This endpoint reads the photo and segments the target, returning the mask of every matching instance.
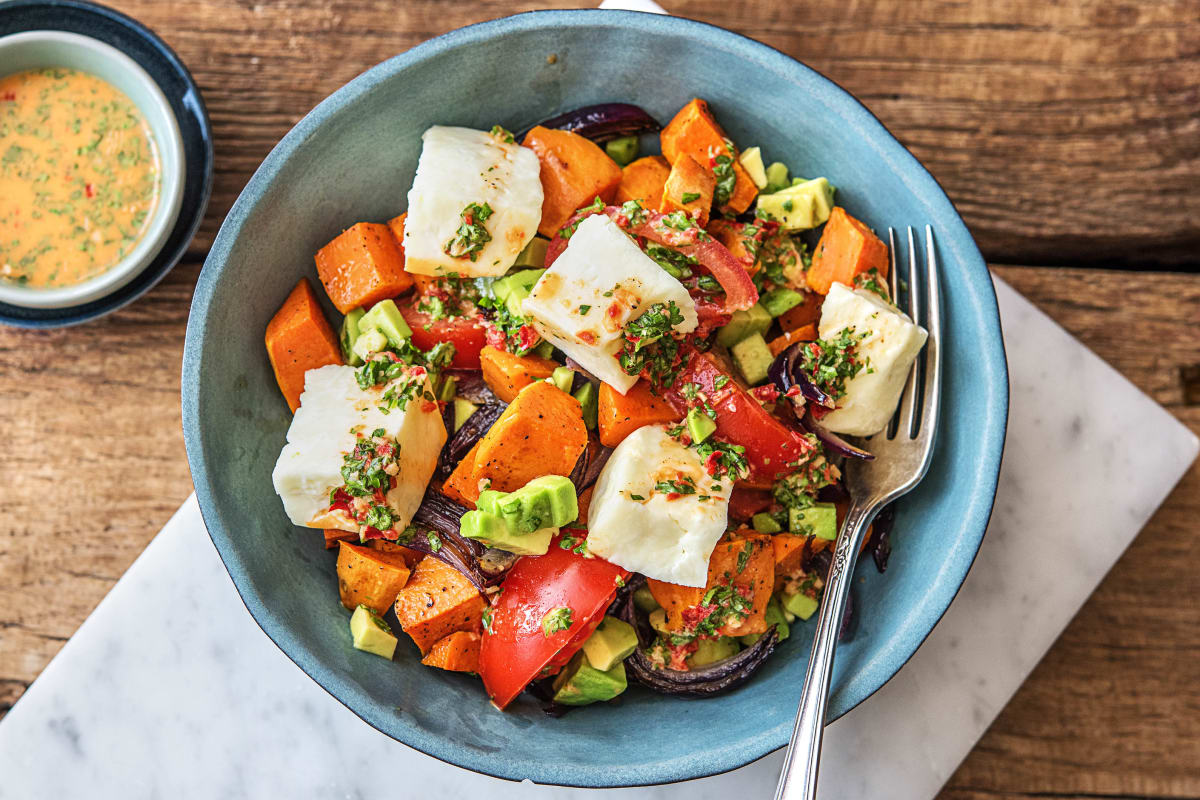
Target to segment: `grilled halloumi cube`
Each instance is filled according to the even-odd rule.
[[[823,302],[818,331],[822,339],[834,338],[844,329],[849,328],[859,335],[869,332],[857,345],[857,354],[869,360],[869,369],[864,369],[846,383],[846,393],[836,409],[822,418],[822,425],[835,432],[863,436],[872,435],[884,429],[895,411],[912,364],[927,340],[927,332],[897,308],[869,290],[853,289],[835,282]]]
[[[445,275],[452,272],[464,277],[504,275],[534,235],[540,221],[543,196],[538,158],[532,151],[482,131],[459,127],[433,126],[422,135],[423,147],[408,198],[408,210],[404,228],[405,268],[408,272],[429,275]],[[445,251],[463,222],[463,211],[472,204],[487,205],[492,213],[482,224],[491,238],[478,251],[456,257]]]
[[[597,377],[624,394],[636,383],[638,377],[625,374],[616,358],[623,345],[622,332],[626,325],[643,314],[652,304],[674,302],[683,316],[683,322],[674,329],[685,334],[698,326],[695,304],[684,286],[651,259],[606,215],[593,215],[581,221],[564,251],[544,273],[523,303],[522,310],[537,332]]]
[[[588,552],[651,578],[686,586],[705,587],[709,560],[720,537],[725,533],[732,479],[717,481],[708,475],[697,452],[668,435],[662,426],[644,426],[625,438],[613,452],[595,486],[588,514],[589,529]],[[671,490],[680,487],[695,489],[690,494]]]
[[[271,478],[293,524],[321,528],[346,526],[340,515],[327,513],[331,491],[345,484],[341,471],[345,455],[355,448],[357,431],[369,436],[374,430],[383,429],[385,436],[398,442],[396,486],[386,492],[386,501],[396,520],[395,526],[401,530],[409,523],[421,501],[447,434],[436,404],[417,397],[402,411],[395,407],[385,414],[380,408],[387,385],[364,390],[358,386],[353,367],[330,365],[308,371],[299,406],[287,433],[287,442],[279,457]],[[426,379],[423,389],[430,390]]]

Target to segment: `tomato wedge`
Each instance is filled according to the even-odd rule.
[[[495,705],[503,709],[547,668],[561,667],[582,645],[614,598],[616,590],[631,573],[599,558],[583,556],[558,546],[563,534],[581,538],[584,531],[566,529],[552,541],[546,555],[522,557],[510,570],[492,607],[492,617],[482,636],[479,666],[485,689]],[[547,634],[543,623],[548,617],[563,620],[564,628]]]
[[[730,371],[723,367],[712,353],[703,353],[690,349],[681,355],[686,365],[666,393],[667,399],[679,413],[686,414],[689,407],[706,402],[715,410],[716,434],[722,440],[745,447],[750,471],[748,482],[752,486],[767,487],[780,477],[792,471],[788,466],[807,457],[814,447],[811,443],[772,415],[736,382]],[[688,401],[682,388],[688,384],[695,384],[696,401]]]
[[[735,311],[748,309],[758,301],[758,293],[743,262],[733,255],[724,245],[712,238],[696,224],[683,230],[667,225],[667,215],[651,210],[645,210],[643,219],[635,224],[619,206],[606,206],[602,211],[591,209],[575,214],[564,228],[574,225],[587,216],[596,213],[604,213],[630,234],[674,249],[691,256],[719,282],[725,294],[724,304],[719,307],[719,314],[730,314]],[[557,234],[547,248],[545,266],[549,267],[566,248],[568,240]]]
[[[440,342],[450,342],[456,347],[451,367],[459,369],[481,369],[479,354],[486,343],[486,332],[484,323],[477,318],[464,316],[446,318],[435,320],[429,315],[416,309],[417,298],[413,297],[396,305],[412,331],[411,342],[421,350],[427,351]]]

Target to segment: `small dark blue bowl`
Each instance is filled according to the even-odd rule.
[[[13,0],[0,4],[0,37],[28,31],[62,31],[87,36],[120,50],[142,67],[161,89],[176,119],[183,145],[184,175],[182,200],[175,222],[158,254],[136,276],[113,291],[93,301],[63,308],[31,308],[0,302],[0,324],[29,328],[55,328],[86,322],[116,310],[140,297],[157,283],[179,262],[203,218],[210,196],[213,174],[213,145],[208,115],[198,87],[174,51],[149,29],[133,19],[103,5],[72,0]]]
[[[886,576],[864,567],[855,580],[857,625],[854,637],[840,647],[832,683],[831,714],[836,718],[872,694],[908,660],[953,600],[978,550],[993,502],[1007,416],[1007,376],[995,296],[986,266],[962,221],[937,183],[861,104],[833,83],[781,53],[733,33],[685,19],[626,12],[588,10],[534,12],[468,27],[429,41],[372,69],[332,95],[298,124],[264,161],[227,217],[198,282],[186,339],[183,374],[184,429],[195,486],[209,532],[251,614],[271,638],[311,677],[370,724],[414,748],[454,764],[498,777],[591,787],[640,785],[702,777],[739,767],[787,743],[811,641],[811,626],[795,625],[792,636],[745,686],[715,698],[697,701],[662,696],[634,686],[616,703],[587,707],[552,720],[528,697],[503,714],[490,707],[476,678],[424,668],[406,638],[393,664],[352,650],[333,565],[318,532],[292,527],[272,489],[271,471],[291,418],[273,379],[261,338],[268,320],[300,277],[314,278],[313,253],[352,221],[387,219],[403,210],[425,128],[433,124],[521,128],[573,107],[605,101],[636,102],[664,121],[695,95],[707,99],[736,142],[759,145],[802,175],[825,175],[839,188],[839,202],[877,229],[930,223],[937,233],[945,306],[943,426],[932,470],[898,510],[894,554]]]

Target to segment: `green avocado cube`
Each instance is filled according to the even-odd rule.
[[[552,374],[552,382],[561,390],[565,392],[570,393],[574,379],[575,371],[569,367],[562,366],[555,368]]]
[[[606,153],[619,165],[623,167],[629,164],[637,157],[639,150],[639,141],[637,136],[632,135],[616,138],[606,143],[605,148]]]
[[[694,443],[698,444],[704,441],[716,431],[716,423],[707,414],[696,408],[690,408],[686,417],[686,424],[689,435]]]
[[[552,685],[554,692],[553,700],[564,705],[584,705],[611,700],[627,689],[627,679],[623,663],[618,662],[608,670],[600,670],[589,664],[583,652],[579,652],[571,660],[566,667],[555,679]]]
[[[387,623],[368,607],[360,604],[351,615],[350,624],[353,646],[357,649],[375,654],[386,659],[392,659],[398,642],[397,638],[391,631]]]
[[[643,613],[648,615],[661,608],[661,607],[655,599],[649,587],[644,584],[634,591],[633,599],[637,609]]]
[[[358,321],[360,332],[371,330],[376,330],[384,334],[390,344],[394,347],[400,347],[404,341],[411,337],[411,330],[393,300],[387,299],[377,303]]]
[[[768,378],[768,370],[774,358],[762,335],[756,333],[742,340],[730,348],[730,354],[746,382],[752,386],[762,383]]]
[[[756,146],[743,150],[738,159],[741,164],[750,176],[757,189],[761,191],[768,185],[768,179],[761,153],[760,147]]]
[[[510,313],[519,317],[523,316],[521,305],[524,299],[528,297],[533,287],[545,271],[544,269],[528,269],[512,273],[496,281],[492,286],[492,290],[497,300],[504,303]]]
[[[833,503],[816,503],[806,508],[789,508],[789,529],[791,533],[801,535],[810,535],[822,539],[833,541],[837,539],[837,530],[836,507]]]
[[[598,422],[598,392],[596,386],[590,381],[582,385],[573,395],[581,404],[585,426],[590,430],[596,429]]]
[[[724,347],[729,348],[751,335],[756,334],[764,335],[772,322],[772,315],[760,304],[756,303],[748,309],[734,312],[729,321],[717,331],[716,343]]]
[[[756,208],[778,222],[784,231],[793,231],[810,229],[824,223],[828,218],[833,206],[834,189],[825,177],[801,182],[769,194],[760,194],[757,200]]]
[[[696,638],[697,649],[687,658],[688,665],[693,668],[697,668],[709,665],[733,656],[740,650],[740,644],[736,638],[722,636],[714,638]]]
[[[363,308],[355,308],[346,314],[342,323],[339,340],[343,356],[347,363],[352,366],[358,366],[362,364],[362,360],[354,350],[354,345],[360,334],[359,322],[365,313]]]
[[[500,549],[519,555],[544,555],[549,549],[551,541],[558,532],[558,527],[547,527],[527,533],[514,533],[502,517],[477,509],[466,512],[460,520],[460,533],[465,537],[479,541],[489,547]]]
[[[359,359],[359,364],[369,358],[372,353],[384,350],[388,347],[389,343],[387,336],[378,330],[361,330],[354,343],[352,351]]]
[[[605,616],[599,625],[584,643],[582,648],[589,664],[598,670],[607,671],[633,653],[638,645],[637,635],[632,625],[615,617]]]
[[[773,317],[778,317],[804,302],[804,295],[790,288],[776,288],[763,294],[760,299],[760,305]]]
[[[549,240],[535,236],[518,255],[513,267],[528,267],[540,269],[544,266]]]
[[[762,188],[762,193],[767,194],[775,193],[790,186],[789,170],[787,166],[780,162],[774,162],[766,167],[765,173],[767,180],[767,185]]]
[[[772,534],[782,532],[782,527],[775,519],[772,514],[765,512],[760,512],[753,515],[751,519],[751,524],[755,531],[761,533]]]
[[[479,408],[476,404],[464,398],[456,397],[454,400],[454,432],[457,432],[467,420]]]
[[[798,594],[784,595],[783,606],[785,610],[801,620],[809,620],[819,607],[819,601],[802,593],[796,593]]]

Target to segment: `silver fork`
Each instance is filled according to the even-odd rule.
[[[908,314],[927,328],[929,336],[923,352],[912,368],[896,415],[888,429],[870,438],[868,447],[877,457],[871,461],[852,460],[847,466],[845,480],[852,502],[834,548],[795,725],[777,789],[776,800],[815,800],[819,762],[835,648],[842,624],[853,571],[868,527],[882,507],[911,490],[926,475],[931,459],[938,422],[941,382],[941,312],[939,282],[932,228],[925,226],[925,274],[918,276],[918,260],[912,227],[907,229],[908,261]],[[898,305],[898,269],[895,231],[889,228],[891,259],[889,285]]]

